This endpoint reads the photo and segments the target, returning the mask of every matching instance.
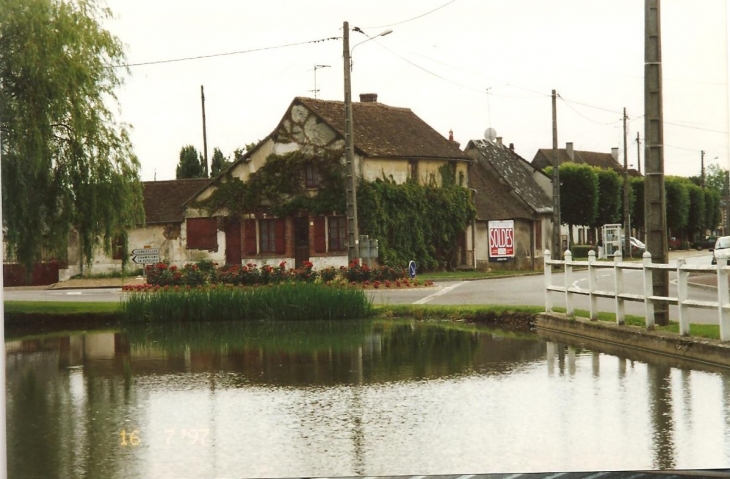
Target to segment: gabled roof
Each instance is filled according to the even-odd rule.
[[[187,179],[160,181],[143,182],[143,193],[146,224],[152,224],[182,222],[184,218],[183,211],[183,204],[197,193],[211,181],[207,178],[198,178],[194,179]]]
[[[353,141],[355,148],[365,156],[416,158],[429,158],[470,161],[459,148],[457,144],[440,134],[409,109],[390,106],[377,102],[352,102],[353,122]],[[291,105],[298,103],[303,105],[319,117],[341,136],[345,137],[345,115],[344,102],[297,97]]]
[[[476,218],[483,221],[517,219],[531,219],[535,216],[530,212],[523,202],[518,200],[513,196],[509,187],[492,174],[482,165],[475,164],[469,172],[469,187],[475,190],[474,200],[476,212]]]
[[[480,139],[481,140],[471,140],[466,147],[467,152],[472,149],[478,152],[477,163],[472,170],[476,170],[491,167],[492,171],[530,208],[537,214],[552,213],[552,200],[536,181],[532,175],[541,173],[536,173],[536,169],[512,150],[503,145]]]
[[[573,150],[573,158],[571,159],[567,149],[557,149],[558,163],[562,164],[567,162],[571,162],[579,164],[586,164],[594,167],[609,168],[614,170],[621,174],[623,173],[623,165],[617,161],[611,153],[607,153],[578,150]],[[536,154],[531,163],[536,168],[543,169],[548,166],[552,166],[553,149],[539,149]],[[630,168],[628,172],[631,177],[642,176],[636,169]]]

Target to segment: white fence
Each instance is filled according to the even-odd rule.
[[[663,302],[678,305],[679,333],[686,336],[690,335],[690,309],[694,308],[717,309],[720,332],[720,338],[724,341],[730,341],[730,293],[728,279],[730,266],[722,265],[687,265],[685,259],[678,259],[676,267],[667,264],[651,263],[651,254],[645,251],[641,263],[623,261],[620,250],[611,262],[596,262],[595,251],[590,251],[588,261],[572,261],[572,254],[569,250],[564,253],[565,260],[552,260],[550,250],[545,250],[544,255],[545,307],[547,312],[551,312],[553,307],[551,292],[564,292],[566,313],[570,316],[574,315],[574,295],[584,295],[589,297],[589,309],[591,321],[598,318],[598,298],[614,298],[616,323],[623,326],[625,317],[625,301],[643,302],[647,329],[654,329],[654,302]],[[717,273],[717,301],[704,301],[688,299],[689,275],[694,272]],[[662,270],[677,271],[677,297],[654,296],[652,276],[653,270]],[[623,274],[625,270],[638,270],[643,272],[643,295],[624,291]],[[614,291],[598,290],[598,274],[600,270],[614,270]],[[573,267],[588,268],[588,288],[581,288],[574,285]],[[564,286],[552,285],[552,266],[564,266]]]

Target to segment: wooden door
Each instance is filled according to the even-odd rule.
[[[241,244],[241,226],[238,219],[229,218],[225,226],[225,234],[226,248],[225,255],[227,264],[233,264],[240,265],[242,260]]]
[[[297,268],[301,266],[304,261],[309,261],[310,257],[309,234],[309,221],[308,217],[298,217],[294,219],[294,235],[295,257],[295,263],[294,267]]]

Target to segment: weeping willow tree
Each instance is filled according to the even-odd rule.
[[[121,41],[101,27],[101,22],[112,16],[110,11],[97,5],[94,0],[0,0],[0,135],[1,140],[3,223],[8,254],[31,270],[32,263],[40,258],[42,250],[64,258],[71,227],[78,232],[81,265],[92,263],[94,248],[100,245],[109,253],[114,239],[123,248],[122,257],[126,258],[126,233],[129,228],[144,221],[144,217],[138,159],[133,154],[127,126],[117,123],[109,107],[118,105],[115,90],[122,83],[125,70],[113,66],[126,63]]]

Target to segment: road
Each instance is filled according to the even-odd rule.
[[[468,281],[438,282],[434,287],[407,289],[390,289],[368,290],[368,294],[376,304],[476,305],[483,304],[545,306],[544,275],[536,275]],[[30,301],[119,301],[125,296],[118,287],[101,289],[54,290],[32,289],[28,290],[5,289],[4,300]],[[711,255],[706,251],[701,252],[692,251],[688,252],[671,252],[669,264],[676,264],[677,257],[684,257],[688,264],[710,264]],[[691,323],[717,324],[717,310],[692,309]],[[643,280],[640,271],[624,271],[625,291],[643,291]],[[717,301],[716,290],[694,287],[690,290],[690,299]],[[613,272],[607,271],[599,274],[599,289],[613,291]],[[587,289],[587,271],[575,271],[573,275],[573,284]],[[626,313],[640,316],[644,314],[643,303],[626,302]],[[614,304],[612,300],[598,299],[599,311],[614,312]],[[575,305],[577,309],[589,310],[588,297],[575,295]],[[565,307],[564,294],[550,293],[555,307]],[[675,273],[670,273],[670,296],[676,296]],[[555,273],[553,277],[553,285],[564,285],[564,275]],[[670,318],[678,318],[676,307],[670,306]]]

